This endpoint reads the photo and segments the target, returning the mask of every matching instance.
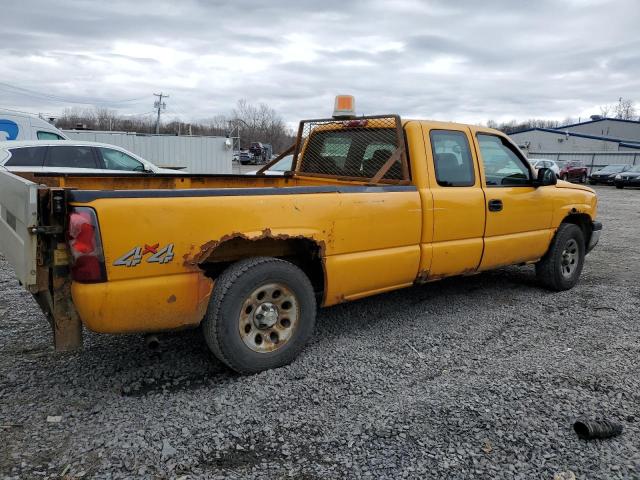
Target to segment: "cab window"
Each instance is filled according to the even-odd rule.
[[[11,155],[4,165],[7,167],[17,166],[36,167],[42,167],[43,164],[46,147],[27,147],[23,148],[9,149]]]
[[[464,132],[443,130],[431,130],[430,136],[434,161],[436,178],[439,185],[447,187],[456,187],[471,186],[475,184],[475,177],[473,165],[473,161],[467,137]]]
[[[478,134],[477,137],[485,173],[485,181],[487,186],[506,186],[531,185],[531,174],[524,161],[514,150],[513,146],[507,141],[501,137],[488,134]]]
[[[76,168],[86,168],[95,169],[99,168],[92,148],[88,146],[49,146],[47,157],[45,161],[45,167]]]
[[[106,169],[111,170],[136,171],[143,172],[145,169],[143,164],[129,155],[128,155],[123,152],[113,149],[100,147],[98,150],[103,160]]]
[[[37,134],[37,139],[40,140],[63,140],[63,138],[59,135],[52,132],[42,131],[38,131]]]

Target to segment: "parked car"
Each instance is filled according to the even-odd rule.
[[[67,139],[66,135],[44,119],[28,114],[4,110],[0,110],[0,141],[49,140],[58,140]]]
[[[284,175],[285,172],[291,170],[293,159],[293,155],[287,155],[280,160],[263,173],[263,174],[268,175]],[[258,173],[258,169],[247,173],[248,174],[256,175]]]
[[[238,155],[238,161],[239,161],[241,165],[246,165],[251,163],[252,161],[252,157],[248,151],[240,151]]]
[[[586,183],[588,174],[588,170],[586,166],[581,161],[573,160],[572,161],[568,161],[561,165],[558,177],[563,180],[572,182],[576,181],[580,183]]]
[[[625,172],[631,168],[631,165],[625,164],[612,164],[614,165],[609,165],[593,173],[589,177],[589,183],[593,185],[600,183],[603,184],[613,185],[616,175],[620,173]]]
[[[555,173],[558,178],[560,173],[560,168],[556,162],[556,161],[548,159],[530,159],[531,164],[533,168],[537,170],[541,168],[549,168]]]
[[[626,171],[618,174],[614,177],[614,183],[617,189],[621,189],[625,187],[640,187],[640,165],[635,165]]]
[[[121,173],[125,172],[154,173],[179,173],[174,170],[160,168],[128,151],[116,146],[94,142],[89,142],[66,140],[52,140],[48,141],[20,141],[0,142],[0,168],[12,172],[45,172],[68,173]]]

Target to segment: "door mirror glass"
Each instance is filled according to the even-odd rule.
[[[542,168],[538,170],[537,178],[534,182],[534,186],[539,187],[537,186],[542,186],[555,185],[557,182],[557,178],[555,172],[549,168]]]

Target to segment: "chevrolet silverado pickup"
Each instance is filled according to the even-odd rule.
[[[292,170],[282,176],[252,175],[70,175],[0,172],[0,250],[13,266],[18,280],[32,293],[52,324],[57,351],[81,348],[83,327],[101,333],[159,332],[200,326],[213,354],[228,367],[242,373],[252,373],[288,364],[299,354],[314,331],[316,309],[446,277],[472,274],[509,265],[533,264],[541,284],[554,291],[567,290],[577,284],[586,254],[596,245],[602,228],[596,219],[597,199],[593,189],[558,180],[549,168],[535,172],[520,151],[502,132],[477,126],[421,120],[401,120],[397,114],[365,117],[343,116],[301,122],[293,154]]]

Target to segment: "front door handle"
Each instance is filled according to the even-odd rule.
[[[503,205],[502,200],[498,199],[493,199],[488,201],[488,207],[489,211],[493,211],[495,212],[502,211],[503,207]]]

